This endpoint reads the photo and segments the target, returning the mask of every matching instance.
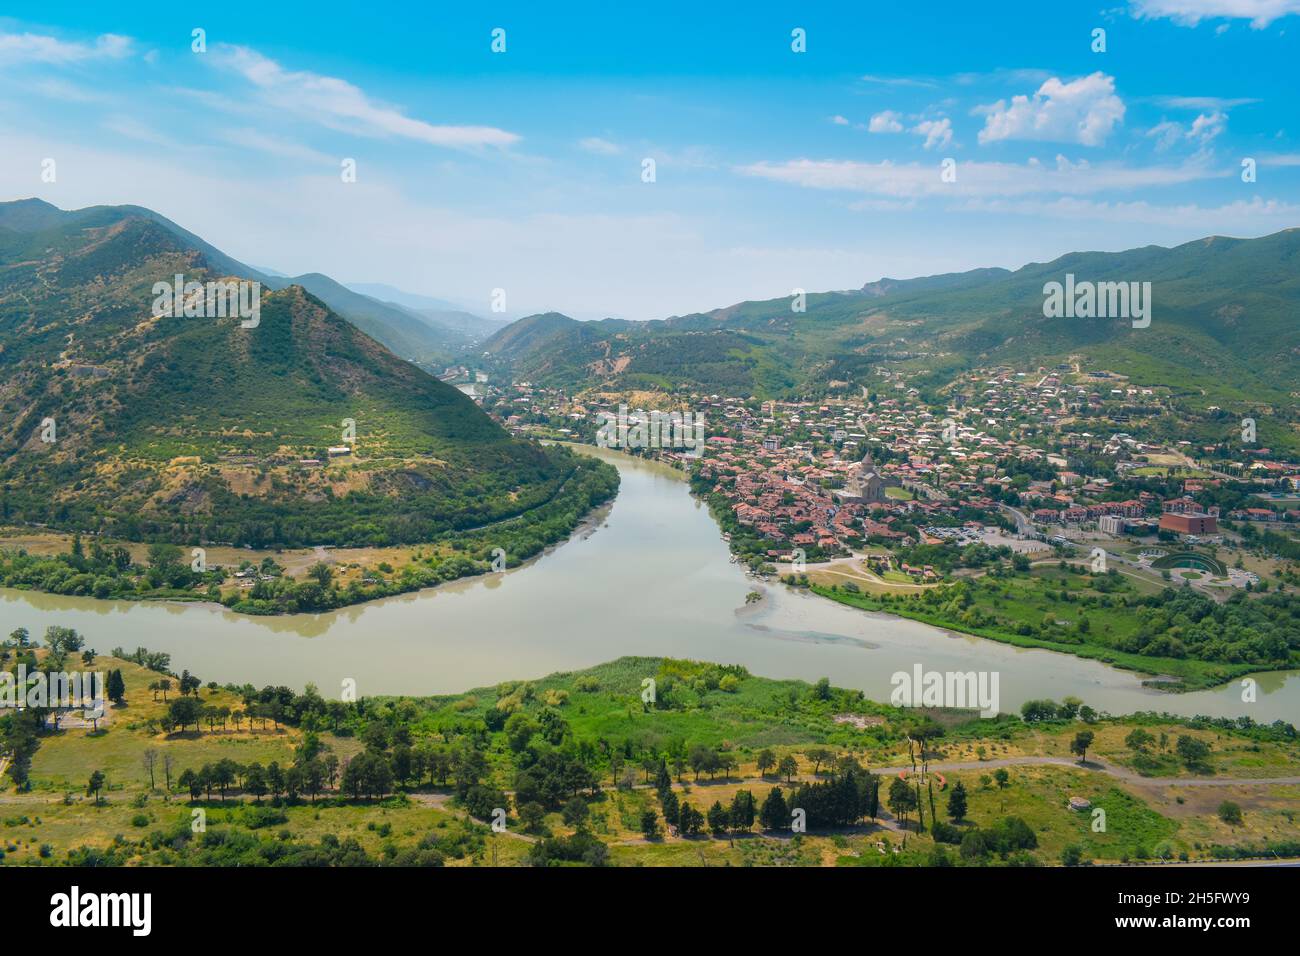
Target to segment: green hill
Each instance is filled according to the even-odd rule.
[[[484,346],[515,376],[554,385],[675,386],[744,395],[813,394],[870,384],[873,368],[885,363],[932,373],[932,384],[940,385],[965,368],[1001,364],[1052,364],[1071,359],[1170,388],[1202,410],[1209,405],[1292,406],[1300,334],[1294,315],[1300,303],[1300,229],[1255,239],[1205,238],[1169,249],[1152,246],[1115,253],[1081,252],[1016,270],[988,269],[908,280],[882,279],[858,290],[808,294],[805,312],[795,312],[789,298],[739,303],[726,308],[659,321],[579,323],[554,315],[525,318],[493,336]],[[1067,272],[1080,281],[1152,282],[1153,319],[1149,328],[1134,329],[1129,320],[1045,318],[1043,283],[1063,280]]]
[[[327,276],[317,273],[308,273],[300,276],[268,279],[264,284],[277,289],[297,284],[395,354],[430,369],[440,370],[448,364],[459,351],[470,343],[470,337],[446,326],[438,326],[400,307],[351,290]]]
[[[183,273],[187,281],[219,280],[244,267],[152,213],[129,206],[65,212],[29,200],[0,206],[0,521],[42,524],[139,540],[267,545],[378,544],[421,541],[544,508],[595,471],[591,462],[510,438],[463,394],[395,356],[297,284],[262,292],[260,324],[244,329],[239,318],[155,317],[153,284]],[[355,441],[345,442],[344,420],[355,422]]]

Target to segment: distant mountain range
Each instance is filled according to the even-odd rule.
[[[1258,239],[1206,238],[1171,248],[1151,246],[1116,253],[1078,252],[1016,270],[990,269],[904,280],[884,279],[851,291],[808,294],[805,311],[795,311],[792,298],[744,302],[717,310],[649,322],[578,322],[556,312],[527,317],[494,334],[482,346],[503,375],[564,387],[681,388],[735,395],[826,394],[880,382],[872,374],[881,364],[928,373],[917,381],[937,387],[968,368],[1010,363],[1019,367],[1076,361],[1169,388],[1201,404],[1295,405],[1300,351],[1300,230],[1291,229]],[[1064,282],[1067,273],[1084,282],[1151,282],[1153,307],[1151,326],[1137,329],[1127,318],[1045,318],[1043,284]]]
[[[398,306],[425,319],[433,324],[459,331],[478,341],[510,324],[511,319],[480,316],[450,301],[406,292],[393,286],[377,283],[347,283],[348,288],[376,300]]]
[[[160,215],[134,205],[63,211],[36,199],[0,204],[0,522],[29,522],[141,540],[232,542],[238,544],[378,544],[429,540],[440,533],[509,518],[551,501],[577,467],[568,454],[511,438],[467,397],[388,349],[428,361],[435,343],[456,341],[446,329],[344,287],[325,276],[277,277],[246,267]],[[240,279],[263,284],[256,327],[246,327],[240,316],[158,315],[154,286],[180,273],[188,283]]]

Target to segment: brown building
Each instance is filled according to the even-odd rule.
[[[1217,520],[1215,516],[1204,513],[1188,513],[1166,512],[1160,516],[1159,528],[1181,534],[1208,535],[1217,533]]]

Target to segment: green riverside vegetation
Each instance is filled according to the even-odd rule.
[[[1300,785],[1300,746],[1292,725],[1150,714],[1110,719],[1077,701],[1027,703],[1022,715],[980,719],[969,712],[888,707],[830,684],[758,678],[741,667],[663,658],[625,658],[593,668],[440,697],[328,700],[318,690],[207,684],[187,671],[173,675],[169,657],[142,649],[100,655],[74,630],[52,627],[41,643],[20,629],[0,645],[5,670],[81,666],[109,673],[110,711],[91,727],[74,711],[53,715],[39,707],[0,712],[0,751],[7,765],[0,831],[0,863],[28,865],[935,865],[990,866],[1217,858],[1300,853],[1300,832],[1280,796]],[[1070,798],[1107,810],[1107,830],[1095,832]],[[1184,813],[1181,781],[1213,779],[1219,786],[1186,789],[1196,800]]]

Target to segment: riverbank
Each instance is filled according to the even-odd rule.
[[[112,708],[120,717],[94,731],[69,724],[3,740],[17,756],[17,775],[0,781],[4,825],[14,831],[0,858],[5,865],[283,865],[287,862],[407,865],[543,865],[581,831],[601,861],[630,865],[1003,865],[998,834],[1015,832],[1020,864],[1208,861],[1300,853],[1300,834],[1290,808],[1300,777],[1300,752],[1293,729],[1143,714],[1122,718],[1062,714],[1033,720],[877,704],[835,684],[761,678],[741,667],[658,657],[625,657],[585,669],[509,681],[437,697],[369,698],[364,705],[272,686],[260,691],[238,676],[225,686],[201,685],[186,696],[158,691],[159,677],[178,680],[166,665],[151,671],[132,658],[97,655],[89,666],[121,672],[124,690]],[[211,839],[192,839],[193,812],[202,809]],[[807,829],[792,840],[791,807],[805,811]],[[541,743],[556,733],[576,746],[552,749]],[[506,815],[504,831],[487,829],[499,807]],[[656,683],[655,701],[641,699],[647,677]],[[1093,827],[1097,809],[1107,813],[1108,827]]]
[[[4,529],[0,534],[0,586],[62,595],[117,600],[219,604],[238,614],[273,615],[328,611],[427,589],[455,580],[515,568],[572,535],[589,517],[618,493],[618,470],[590,457],[581,457],[550,500],[522,514],[420,544],[371,548],[319,548],[259,551],[222,546],[178,546],[114,541],[46,530]]]
[[[834,586],[811,585],[808,590],[824,598],[858,609],[886,613],[935,626],[1018,647],[1042,649],[1097,661],[1143,675],[1145,686],[1168,692],[1184,692],[1218,687],[1248,673],[1271,670],[1258,665],[1225,665],[1182,659],[1146,657],[1091,644],[1062,644],[1016,633],[997,627],[983,627],[953,622],[947,615],[911,607],[899,602],[887,604],[872,596],[845,591]],[[1291,668],[1281,666],[1270,669],[1281,671]]]
[[[573,535],[524,567],[451,581],[437,587],[325,612],[254,616],[213,605],[106,600],[0,588],[0,615],[7,631],[20,626],[39,636],[50,626],[75,627],[96,648],[143,646],[169,654],[206,680],[297,686],[313,683],[334,697],[347,679],[363,694],[448,694],[501,681],[585,668],[625,655],[689,657],[743,665],[755,674],[815,681],[825,675],[880,702],[891,698],[890,675],[923,662],[927,670],[999,672],[1002,709],[1015,713],[1027,699],[1078,697],[1099,711],[1118,714],[1152,710],[1300,723],[1300,673],[1257,673],[1258,699],[1246,705],[1235,685],[1171,696],[1143,686],[1133,672],[1043,649],[1028,649],[952,632],[894,615],[865,612],[795,588],[759,584],[730,555],[705,506],[687,493],[680,471],[595,447],[590,452],[617,467],[622,479],[618,496]],[[763,590],[765,600],[746,606],[748,592]]]
[[[1295,618],[1298,599],[1293,593],[1253,599],[1286,603],[1279,613],[1260,612],[1259,607],[1244,603],[1233,612],[1238,618],[1226,625],[1209,616],[1215,603],[1184,589],[1154,587],[1148,582],[1135,582],[1117,573],[1095,574],[1080,565],[1066,561],[1029,563],[1019,555],[996,562],[991,569],[962,570],[951,580],[865,587],[854,581],[836,582],[809,580],[817,575],[810,563],[808,572],[783,576],[785,582],[842,605],[885,614],[1021,648],[1045,650],[1091,660],[1143,675],[1145,686],[1160,692],[1188,692],[1226,687],[1233,680],[1251,673],[1292,671],[1300,665],[1300,652],[1290,651],[1286,660],[1208,661],[1184,655],[1138,653],[1115,645],[1182,649],[1179,637],[1191,627],[1217,627],[1223,655],[1236,654],[1234,635],[1250,634],[1254,629],[1281,629],[1278,619]],[[721,498],[692,481],[692,496],[705,506],[737,559],[735,519]],[[1164,627],[1144,628],[1140,615],[1148,610],[1164,616]],[[776,565],[751,561],[751,571],[765,577],[776,577]],[[1199,600],[1209,607],[1188,606]]]

